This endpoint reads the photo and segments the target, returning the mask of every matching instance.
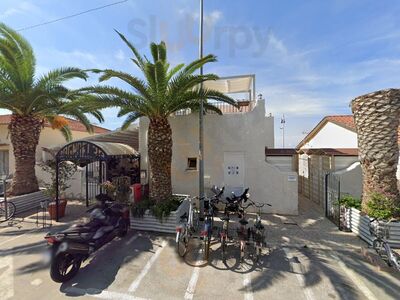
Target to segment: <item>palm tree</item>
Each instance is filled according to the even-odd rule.
[[[40,77],[35,77],[35,57],[32,49],[28,41],[15,31],[4,24],[0,22],[0,108],[10,110],[12,114],[9,129],[15,160],[15,171],[12,184],[12,195],[19,195],[33,192],[38,190],[38,183],[35,174],[35,154],[40,134],[45,122],[49,122],[53,128],[59,129],[67,140],[71,139],[71,132],[68,126],[68,122],[63,116],[71,117],[79,120],[85,125],[88,131],[93,130],[83,108],[79,106],[76,100],[80,94],[66,88],[63,84],[67,80],[78,78],[86,80],[87,74],[80,69],[71,67],[55,69]],[[90,113],[102,122],[102,115],[97,111]]]
[[[186,109],[198,110],[201,99],[211,99],[225,102],[233,105],[237,105],[233,99],[215,90],[201,89],[200,84],[208,80],[217,80],[217,76],[213,74],[200,75],[194,74],[198,69],[207,63],[216,61],[216,56],[208,55],[201,59],[196,60],[186,65],[182,63],[172,68],[167,60],[167,50],[164,41],[159,44],[151,43],[150,48],[152,60],[140,54],[137,50],[122,34],[117,31],[118,35],[133,53],[132,61],[141,72],[144,80],[127,73],[110,69],[93,71],[101,74],[99,81],[102,82],[116,77],[130,86],[133,92],[110,86],[95,86],[81,91],[88,92],[88,96],[98,95],[97,99],[90,98],[86,99],[86,106],[99,109],[110,107],[120,107],[119,116],[126,116],[121,129],[126,129],[131,123],[141,117],[149,118],[148,139],[148,153],[150,168],[150,198],[156,201],[163,201],[168,199],[172,196],[171,175],[172,145],[172,133],[168,117],[179,110]],[[220,109],[205,101],[204,108],[221,114]]]
[[[400,208],[400,199],[397,184],[396,173],[399,155],[398,133],[400,114],[400,89],[388,89],[375,92],[355,98],[351,103],[355,121],[358,137],[359,154],[363,175],[363,192],[362,207],[364,212],[368,212],[368,203],[372,195],[375,193],[390,195],[391,205],[392,208]]]

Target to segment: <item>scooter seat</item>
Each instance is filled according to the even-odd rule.
[[[90,226],[82,225],[75,225],[61,232],[64,233],[84,233],[94,232],[98,229]]]

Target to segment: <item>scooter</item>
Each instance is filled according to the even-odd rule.
[[[130,225],[128,208],[114,202],[105,194],[96,195],[97,204],[86,212],[90,212],[90,220],[87,224],[75,225],[63,231],[53,234],[47,234],[45,238],[49,246],[48,253],[50,260],[50,275],[53,281],[58,282],[65,282],[73,278],[78,272],[82,263],[93,253],[112,240],[117,236],[122,237],[126,235]]]

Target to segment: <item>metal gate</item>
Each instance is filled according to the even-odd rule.
[[[96,161],[86,165],[85,170],[85,175],[86,185],[85,183],[86,191],[86,204],[87,206],[91,205],[96,196],[102,192],[101,184],[106,180],[106,161]]]
[[[336,175],[331,173],[325,174],[325,216],[340,228],[340,208],[339,204],[340,194],[340,178]]]

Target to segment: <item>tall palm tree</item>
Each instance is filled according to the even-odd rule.
[[[68,126],[68,122],[63,116],[71,117],[80,121],[85,125],[88,131],[93,130],[83,108],[75,101],[80,94],[66,88],[63,84],[67,80],[78,78],[86,80],[88,74],[77,68],[68,67],[53,70],[40,77],[35,77],[35,57],[32,49],[28,41],[15,31],[4,24],[0,22],[0,108],[10,110],[12,114],[10,123],[8,128],[15,158],[15,171],[12,184],[12,194],[19,195],[33,192],[38,190],[38,183],[35,174],[35,154],[40,134],[45,122],[49,122],[53,128],[59,129],[67,140],[71,139],[71,132]],[[97,111],[90,113],[102,122],[102,115]]]
[[[172,137],[171,127],[168,118],[171,114],[183,109],[189,109],[198,110],[201,99],[211,99],[225,102],[233,105],[237,105],[233,99],[215,90],[201,89],[200,84],[208,80],[217,80],[217,76],[213,74],[200,75],[194,74],[198,69],[207,63],[216,61],[216,56],[208,55],[201,59],[196,60],[186,65],[181,64],[171,68],[167,60],[167,50],[164,41],[159,44],[151,43],[150,48],[152,60],[140,54],[137,50],[122,34],[116,31],[125,44],[129,47],[133,54],[132,63],[141,70],[144,80],[127,73],[110,69],[93,71],[101,74],[99,81],[103,82],[112,78],[118,78],[130,86],[132,91],[125,90],[110,86],[97,86],[81,90],[88,92],[88,96],[99,95],[97,99],[90,98],[86,99],[86,106],[99,109],[110,107],[120,107],[119,116],[127,116],[121,128],[126,129],[131,123],[141,117],[149,118],[148,139],[148,153],[150,168],[150,197],[156,201],[163,201],[168,199],[172,194],[171,179]],[[218,108],[205,101],[204,108],[222,114]]]
[[[400,89],[387,89],[378,91],[355,98],[351,103],[355,121],[358,137],[359,154],[363,176],[363,192],[362,207],[365,212],[369,212],[367,204],[372,194],[377,193],[383,193],[390,196],[391,203],[391,207],[396,208],[400,208],[400,200],[396,176],[397,167],[399,156],[398,133],[400,114]]]

